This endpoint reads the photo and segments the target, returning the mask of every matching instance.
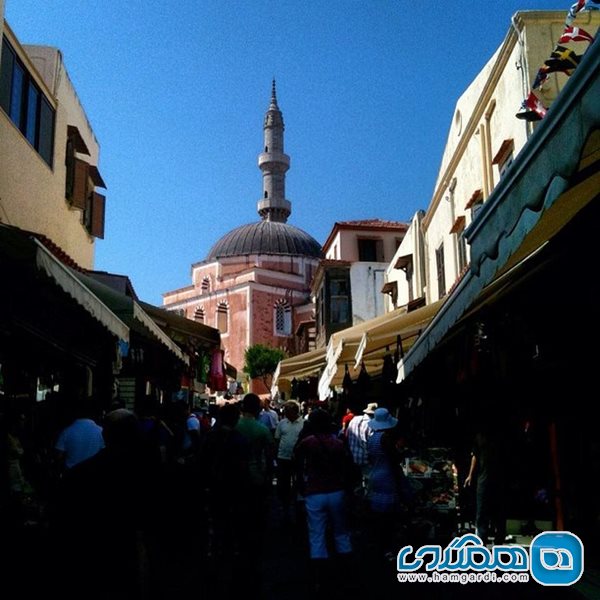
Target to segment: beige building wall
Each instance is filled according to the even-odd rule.
[[[449,292],[457,282],[465,268],[460,262],[459,244],[462,231],[469,225],[476,213],[477,205],[470,206],[479,189],[484,203],[500,179],[503,159],[510,155],[515,156],[525,144],[535,125],[515,117],[523,100],[527,95],[538,69],[550,55],[563,31],[566,11],[529,11],[517,13],[503,43],[457,102],[433,196],[423,222],[427,304]],[[544,103],[549,106],[567,80],[566,74],[552,74],[544,89]],[[600,23],[600,15],[596,12],[582,13],[575,24],[593,33]],[[436,251],[443,246],[445,289],[439,290]],[[587,44],[579,43],[574,47],[580,55],[586,50]],[[468,263],[468,246],[466,252]]]
[[[385,279],[387,283],[395,284],[395,303],[393,300],[394,296],[390,293],[385,293],[385,313],[405,305],[411,301],[425,296],[426,287],[423,251],[423,238],[421,224],[424,212],[419,210],[413,217],[402,242],[393,257],[386,270]],[[410,262],[406,261],[407,257],[410,257]]]
[[[83,224],[83,211],[72,207],[65,198],[67,125],[76,126],[91,155],[77,155],[91,165],[98,166],[99,146],[65,68],[60,51],[54,48],[35,46],[21,46],[8,26],[4,22],[4,34],[33,79],[55,110],[54,149],[52,167],[45,162],[5,112],[0,107],[0,222],[46,235],[82,267],[94,268],[94,238],[87,231]]]

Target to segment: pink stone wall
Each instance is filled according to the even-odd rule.
[[[248,345],[259,343],[280,348],[292,355],[296,347],[294,333],[299,322],[303,321],[314,307],[310,305],[307,312],[306,302],[310,303],[309,292],[310,280],[318,262],[316,259],[292,260],[288,257],[274,257],[267,260],[262,257],[241,257],[236,261],[220,263],[198,264],[193,267],[193,285],[164,294],[164,307],[182,308],[188,318],[193,319],[197,308],[202,306],[205,316],[204,324],[217,328],[217,305],[225,301],[229,308],[229,328],[227,333],[222,335],[222,346],[225,351],[225,360],[238,370],[238,380],[243,380],[244,353]],[[299,316],[292,309],[292,331],[290,337],[274,335],[274,306],[277,301],[287,298],[292,306],[302,304]],[[256,380],[251,383],[251,389],[257,393],[267,393],[261,381]],[[210,281],[209,291],[202,293],[202,282],[207,275]],[[302,298],[286,294],[286,290],[302,293]],[[254,283],[263,287],[270,287],[270,291],[260,290],[252,287]],[[286,279],[287,274],[299,276],[296,281]],[[250,325],[248,299],[249,292],[251,297]]]

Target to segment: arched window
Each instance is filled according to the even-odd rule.
[[[206,275],[202,280],[201,287],[201,291],[204,295],[204,293],[208,293],[210,290],[210,278]]]
[[[228,333],[228,305],[224,302],[220,302],[217,307],[217,328],[222,335]]]
[[[205,322],[205,311],[203,307],[198,307],[195,311],[194,315],[194,319],[196,322],[203,323]]]
[[[274,304],[274,327],[276,335],[285,336],[291,335],[292,324],[291,313],[291,308],[289,304],[286,300],[280,299]]]

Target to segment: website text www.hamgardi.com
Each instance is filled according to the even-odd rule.
[[[477,573],[446,573],[434,572],[430,574],[426,573],[398,573],[397,578],[400,583],[458,583],[462,584],[479,583],[525,583],[529,582],[530,577],[528,573],[497,573],[493,572]]]

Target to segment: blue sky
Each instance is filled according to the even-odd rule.
[[[286,183],[293,210],[288,222],[305,230],[323,244],[335,221],[374,218],[408,221],[417,209],[428,207],[456,101],[502,41],[517,10],[553,9],[568,12],[570,0],[501,0],[497,2],[395,0],[347,1],[182,0],[78,0],[5,0],[5,17],[21,42],[60,47],[69,73],[101,146],[99,169],[107,185],[106,237],[96,243],[96,269],[129,275],[140,298],[160,306],[162,293],[191,284],[190,265],[203,259],[214,242],[233,227],[258,220],[255,206],[261,195],[261,175],[256,162],[262,147],[262,121],[269,102],[272,77],[277,79],[278,100],[286,125],[285,147],[292,160]]]

